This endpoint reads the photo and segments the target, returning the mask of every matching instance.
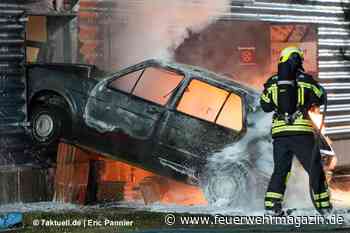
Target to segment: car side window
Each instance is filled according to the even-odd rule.
[[[196,117],[209,121],[214,122],[223,104],[229,93],[225,90],[221,89],[198,80],[192,80],[187,88],[180,101],[177,107],[177,110]]]
[[[160,68],[150,67],[146,68],[142,75],[141,79],[137,82],[136,86],[132,94],[141,98],[157,103],[161,105],[165,105],[173,92],[178,85],[183,80],[184,76],[177,73],[166,70]]]
[[[225,127],[233,129],[237,131],[241,131],[243,127],[243,115],[242,102],[242,98],[238,95],[231,93],[224,105],[217,118],[216,123]]]
[[[141,75],[143,70],[139,70],[137,71],[136,71],[129,73],[114,80],[109,84],[109,87],[126,92],[126,93],[130,93],[135,85],[140,76]]]
[[[240,96],[198,80],[192,80],[187,88],[180,101],[177,107],[178,111],[188,114],[201,119],[216,123],[216,124],[239,131],[243,128],[243,121],[242,100]]]

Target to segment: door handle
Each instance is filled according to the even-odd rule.
[[[110,111],[111,109],[111,107],[110,106],[106,106],[105,109],[105,110]]]

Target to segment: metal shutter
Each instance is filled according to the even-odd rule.
[[[25,41],[25,20],[24,11],[20,9],[18,4],[12,2],[16,2],[3,0],[0,4],[0,165],[6,165],[16,163],[24,157],[25,131],[24,127],[26,120],[26,91],[25,70],[24,66],[26,61],[24,41]]]

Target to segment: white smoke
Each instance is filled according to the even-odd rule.
[[[112,44],[113,57],[115,57],[115,62],[118,68],[136,63],[142,60],[151,58],[172,59],[174,54],[174,50],[188,37],[191,32],[199,32],[214,21],[223,14],[230,11],[230,0],[224,0],[151,0],[146,1],[134,0],[115,0],[117,5],[113,18],[116,22],[112,34],[113,39]]]
[[[272,172],[273,167],[272,154],[272,147],[270,134],[271,122],[271,114],[267,114],[259,112],[253,116],[255,117],[248,120],[248,126],[247,134],[238,142],[228,146],[218,153],[212,155],[208,160],[207,168],[208,176],[210,177],[209,182],[203,184],[203,189],[210,204],[216,206],[230,206],[243,211],[254,209],[258,207],[263,207],[263,199],[268,179]]]
[[[290,176],[288,180],[287,187],[285,195],[285,206],[288,208],[313,208],[313,206],[311,198],[309,192],[309,177],[305,170],[303,168],[299,161],[295,158],[294,157]]]
[[[252,119],[248,119],[248,124],[251,124],[245,136],[237,143],[228,146],[218,153],[212,155],[208,161],[208,175],[213,176],[212,184],[205,183],[203,189],[211,206],[231,207],[235,210],[241,212],[250,213],[253,211],[260,211],[264,208],[263,202],[268,183],[273,170],[273,148],[270,136],[271,122],[271,115],[259,111]],[[284,200],[284,208],[313,208],[309,193],[309,179],[307,174],[298,161],[294,158],[290,177],[288,182]],[[235,177],[231,183],[235,183],[234,185],[230,184],[231,177]],[[219,189],[213,194],[212,188]],[[239,169],[236,168],[239,163]]]

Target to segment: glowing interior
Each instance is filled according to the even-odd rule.
[[[240,131],[242,128],[243,122],[242,109],[242,105],[241,98],[237,95],[224,90],[213,86],[201,81],[197,80],[192,80],[179,103],[177,110],[185,113],[208,121],[215,122],[220,125]]]
[[[137,96],[150,101],[161,105],[165,105],[168,101],[172,94],[175,89],[183,79],[184,77],[174,72],[171,72],[164,69],[150,67],[145,69],[143,73],[142,72],[143,70],[136,71],[128,74],[113,81],[111,84],[112,87],[129,93],[133,90],[133,95]],[[142,75],[140,79],[141,73]]]
[[[150,67],[145,70],[141,78],[137,84],[133,94],[140,97],[162,105],[166,104],[171,95],[174,90],[182,80],[184,77],[176,73],[161,69]]]
[[[309,115],[311,119],[317,128],[318,126],[319,130],[322,126],[321,132],[323,134],[325,134],[325,129],[324,125],[322,125],[322,117],[323,117],[321,113],[320,114],[320,109],[318,108],[314,108],[308,112]]]
[[[124,200],[132,202],[143,202],[143,197],[140,191],[140,187],[148,178],[153,177],[154,178],[149,186],[154,188],[154,192],[160,196],[159,202],[164,204],[193,205],[206,205],[207,202],[203,193],[199,187],[181,183],[171,179],[159,176],[153,173],[137,167],[128,164],[123,162],[110,160],[100,157],[101,162],[103,161],[104,165],[101,171],[101,180],[105,182],[125,182],[124,191]]]
[[[140,71],[137,71],[130,73],[118,78],[112,82],[111,82],[110,86],[113,88],[129,93],[133,90],[132,89],[140,76],[143,70],[138,70]]]
[[[177,108],[177,110],[202,119],[209,121],[214,122],[216,117],[218,114],[221,107],[226,99],[229,92],[219,88],[210,85],[206,83],[202,82],[198,80],[192,80],[184,94]]]
[[[242,107],[242,102],[241,97],[232,93],[231,93],[220,114],[218,118],[216,123],[223,126],[234,129],[238,131],[242,130],[243,123],[243,119],[242,112],[243,114]]]

